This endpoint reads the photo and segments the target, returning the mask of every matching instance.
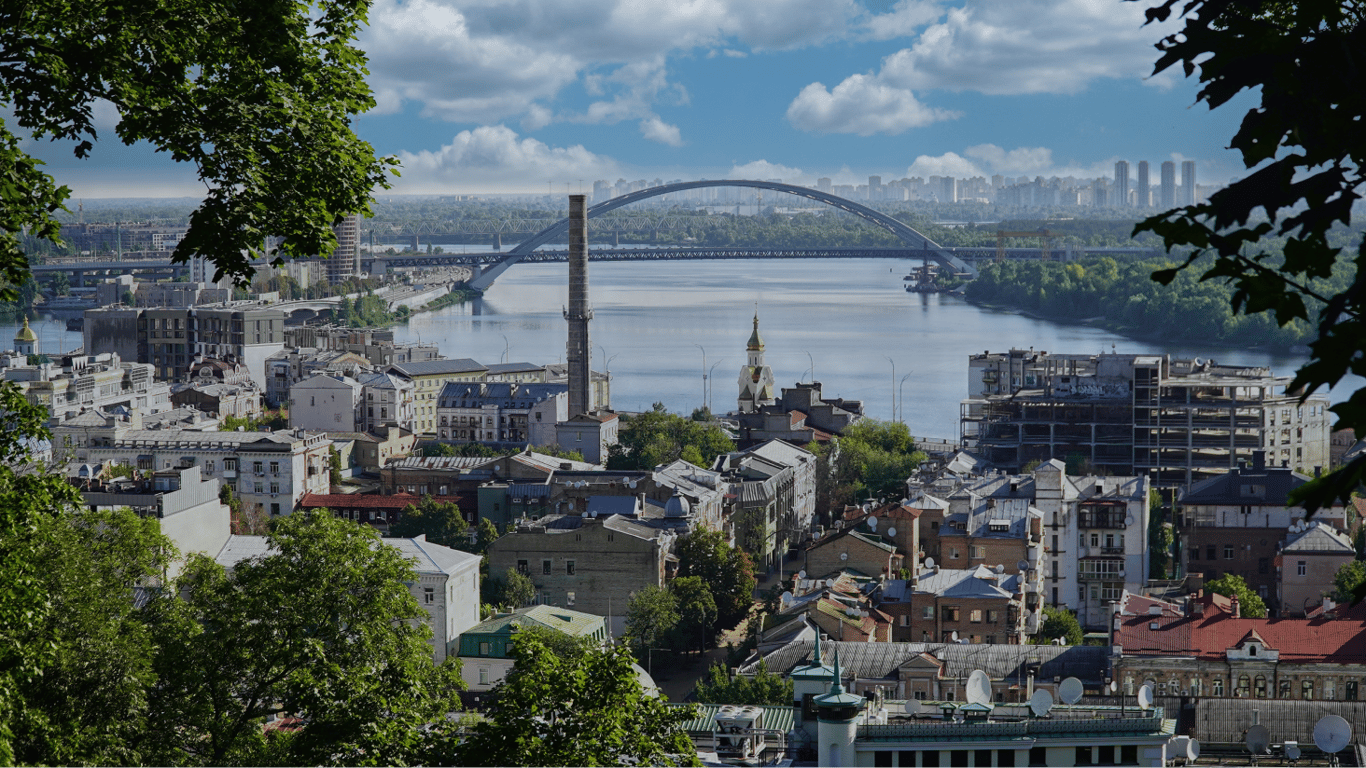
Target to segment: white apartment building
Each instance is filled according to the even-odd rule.
[[[90,428],[85,430],[89,445],[75,447],[76,462],[123,464],[145,472],[198,466],[204,478],[217,480],[231,488],[247,509],[253,509],[275,515],[290,514],[305,493],[327,493],[329,489],[329,441],[324,434],[293,430],[270,432],[203,432],[174,429],[143,430],[115,424],[106,428]]]
[[[438,438],[446,441],[526,445],[547,445],[556,443],[556,424],[566,419],[568,414],[568,386],[563,384],[487,383],[462,383],[452,382],[445,385],[437,402]]]
[[[53,422],[59,422],[83,410],[108,409],[120,406],[145,413],[157,413],[172,409],[169,384],[154,381],[153,366],[132,362],[123,362],[116,352],[90,356],[78,355],[62,356],[58,362],[30,366],[25,358],[17,355],[0,358],[6,380],[15,382],[30,403],[47,408]]]
[[[357,423],[358,431],[381,432],[387,427],[394,426],[413,432],[415,412],[415,386],[412,380],[390,373],[363,373],[357,378],[363,389],[363,407]]]
[[[319,373],[294,384],[290,389],[289,420],[291,428],[331,432],[357,432],[364,419],[362,408],[364,388],[357,380],[342,375]]]

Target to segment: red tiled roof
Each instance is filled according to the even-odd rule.
[[[383,509],[401,509],[410,504],[417,505],[423,497],[404,493],[389,495],[367,494],[326,494],[308,493],[303,496],[299,503],[302,508]],[[433,500],[439,503],[453,503],[460,505],[468,500],[462,496],[432,496]]]
[[[1136,615],[1121,617],[1121,624],[1115,636],[1115,645],[1121,646],[1126,655],[1188,655],[1207,660],[1223,659],[1228,649],[1238,647],[1248,639],[1260,641],[1269,649],[1279,651],[1281,661],[1337,663],[1366,663],[1366,603],[1335,618],[1283,618],[1271,619],[1233,618],[1231,614],[1212,606],[1206,608],[1203,615],[1185,617]]]

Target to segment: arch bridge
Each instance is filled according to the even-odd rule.
[[[701,180],[662,185],[619,196],[590,207],[586,212],[589,219],[635,202],[675,192],[714,187],[730,187],[753,188],[782,192],[822,203],[857,216],[897,236],[919,252],[949,270],[975,277],[978,270],[903,222],[853,201],[815,189],[782,183],[756,180]],[[482,291],[487,290],[498,276],[542,245],[565,235],[569,227],[569,219],[563,219],[529,238],[511,250],[501,259],[485,267],[468,283],[469,287]]]

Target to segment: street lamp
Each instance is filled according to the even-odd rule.
[[[707,373],[706,355],[704,347],[697,343],[693,343],[702,353],[702,378],[703,390],[702,404],[705,408],[707,397]]]
[[[810,378],[809,380],[814,384],[814,361],[809,351],[804,350],[808,357],[810,364],[808,371]]]
[[[904,423],[904,383],[907,378],[913,374],[913,371],[902,376],[898,389],[898,400],[901,404],[901,422]]]
[[[713,363],[708,372],[708,378],[709,380],[713,379],[712,374],[714,372],[714,368],[721,364],[725,360],[723,359]],[[709,385],[707,393],[706,408],[710,411],[711,390]]]
[[[885,356],[891,365],[892,369],[892,413],[892,420],[896,422],[896,372],[894,360],[889,356]]]
[[[504,334],[499,334],[504,338],[505,342],[505,350],[503,354],[503,362],[508,362],[508,358],[510,357],[510,343],[507,336]]]

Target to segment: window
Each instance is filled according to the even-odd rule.
[[[529,575],[529,564],[527,560],[517,560],[517,569],[518,573],[525,575]]]
[[[1216,549],[1215,545],[1211,544],[1207,546],[1207,560],[1213,561],[1217,559],[1216,553]]]
[[[575,592],[569,590],[566,594],[566,606],[573,606],[575,603]]]
[[[1336,700],[1336,680],[1329,680],[1325,681],[1323,699],[1326,700]]]
[[[1290,699],[1292,695],[1291,688],[1291,684],[1289,680],[1284,679],[1279,682],[1279,691],[1278,696],[1282,699]]]
[[[982,623],[982,610],[978,609],[971,610],[969,615],[969,619],[971,623]]]
[[[987,610],[987,622],[994,624],[998,622],[999,611],[994,610]]]
[[[1212,688],[1213,696],[1218,697],[1224,697],[1224,681],[1220,678],[1214,678],[1212,681]]]
[[[1312,679],[1307,679],[1302,682],[1301,689],[1301,698],[1305,700],[1314,700],[1314,684]]]
[[[487,656],[491,654],[491,644],[488,642],[479,642],[479,654],[482,656]]]
[[[972,559],[985,559],[986,555],[986,550],[985,546],[973,545],[970,549],[970,554]]]
[[[270,472],[273,474],[279,474],[279,468],[280,466],[278,461],[271,461],[270,464]]]
[[[263,483],[254,483],[254,493],[260,494],[264,492],[263,487]]]
[[[1254,694],[1256,698],[1263,699],[1267,698],[1267,682],[1265,676],[1259,675],[1255,678],[1254,685]]]
[[[270,494],[278,494],[280,491],[280,484],[277,482],[271,482],[269,488],[270,486]]]
[[[1269,562],[1268,558],[1259,558],[1258,565],[1258,573],[1265,574],[1269,572]]]
[[[935,612],[934,607],[935,606],[927,605],[922,607],[922,611],[921,614],[923,619],[929,620],[933,620]]]
[[[950,547],[950,559],[959,559],[959,550],[955,547]]]
[[[280,512],[280,503],[272,503],[270,506],[270,511],[272,516],[279,516]]]
[[[942,611],[943,619],[945,621],[950,621],[955,622],[959,621],[959,607],[944,607]]]
[[[1307,565],[1306,561],[1301,560],[1297,562],[1297,576],[1303,576],[1307,575]]]
[[[215,461],[206,461],[204,464],[204,469],[206,473],[213,473],[215,470]]]
[[[574,576],[576,573],[576,561],[572,560],[566,560],[566,575],[570,576]]]
[[[1224,545],[1224,560],[1230,560],[1234,559],[1234,545]]]
[[[424,604],[431,604],[435,602],[434,592],[434,588],[428,587],[424,587]]]
[[[1236,696],[1242,698],[1247,698],[1250,694],[1250,678],[1246,675],[1238,676]]]
[[[1345,699],[1349,701],[1356,701],[1358,698],[1358,682],[1354,680],[1348,680],[1345,685]]]
[[[542,575],[550,575],[552,571],[552,561],[547,559],[542,561]]]
[[[1100,546],[1100,537],[1098,533],[1090,533],[1090,546],[1095,547]]]
[[[1200,554],[1198,546],[1196,547],[1191,547],[1189,550],[1189,559],[1192,561],[1198,561],[1200,558]]]

